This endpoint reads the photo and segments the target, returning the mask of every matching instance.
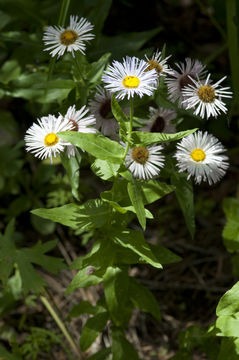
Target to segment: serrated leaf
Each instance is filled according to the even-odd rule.
[[[145,287],[134,279],[130,278],[129,296],[135,307],[139,308],[142,311],[147,312],[154,316],[156,320],[161,321],[160,309],[159,305],[157,301],[151,292]]]
[[[194,237],[195,231],[195,223],[194,202],[194,198],[192,182],[189,180],[187,180],[187,176],[183,173],[179,173],[175,171],[171,176],[171,181],[174,186],[175,186],[175,190],[176,196],[180,205],[181,209],[183,213],[186,224],[192,238]]]
[[[196,128],[172,134],[160,133],[152,133],[140,131],[133,131],[132,134],[132,139],[135,145],[136,144],[142,144],[146,146],[151,144],[165,142],[175,141],[180,139],[193,133],[197,130],[199,130]]]
[[[110,314],[111,318],[116,326],[126,326],[130,316],[131,312],[130,305],[128,300],[129,278],[127,271],[116,267],[108,267],[103,279],[104,285],[104,292],[106,301]]]
[[[128,229],[121,232],[116,232],[112,234],[112,236],[114,240],[115,241],[122,246],[130,249],[137,254],[146,262],[157,268],[162,268],[162,266],[159,262],[157,258],[153,253],[149,245],[144,239],[144,238],[143,234],[139,231],[135,231]]]
[[[99,177],[104,180],[109,180],[116,176],[117,174],[117,172],[120,166],[119,164],[115,164],[105,160],[98,159],[97,158],[91,166],[91,168],[95,174]]]
[[[132,344],[129,343],[126,339],[123,332],[120,328],[113,327],[112,330],[112,352],[113,356],[112,360],[124,360],[128,359],[133,360],[139,360],[138,354],[137,353]]]
[[[89,229],[102,227],[107,221],[107,217],[108,217],[110,213],[110,209],[108,205],[99,199],[91,199],[82,205],[70,204],[55,208],[51,209],[46,209],[42,208],[38,209],[32,211],[32,213],[39,216],[53,221],[58,222],[64,225],[69,226],[75,229],[81,227],[82,230],[89,230]]]
[[[123,156],[124,152],[124,148],[118,143],[107,138],[100,134],[88,133],[82,133],[71,131],[63,132],[58,133],[60,138],[69,142],[76,146],[78,146],[97,158],[103,160],[107,160],[113,163],[120,164],[122,163]]]
[[[108,316],[108,312],[104,311],[104,312],[99,313],[94,316],[93,317],[88,319],[83,328],[81,333],[80,342],[80,346],[82,351],[86,351],[100,334],[106,325],[107,324]]]
[[[129,196],[132,204],[134,208],[138,219],[141,226],[142,226],[143,230],[145,230],[146,226],[146,218],[144,205],[143,201],[141,188],[137,181],[132,182],[134,183],[129,182],[127,187]]]
[[[57,241],[50,241],[43,244],[39,243],[31,248],[23,248],[19,249],[15,246],[14,237],[14,221],[12,220],[9,224],[5,232],[5,234],[0,236],[0,269],[1,279],[4,283],[12,272],[15,262],[19,270],[22,281],[24,292],[26,293],[30,291],[39,291],[45,285],[45,281],[41,277],[35,270],[32,264],[37,264],[49,271],[55,273],[64,268],[63,260],[50,256],[44,254],[55,246]]]

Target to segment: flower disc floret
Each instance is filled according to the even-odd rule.
[[[153,92],[157,87],[157,73],[154,69],[146,72],[148,65],[144,60],[141,60],[135,57],[126,57],[122,63],[115,61],[109,66],[102,76],[102,80],[105,84],[105,88],[111,92],[116,94],[116,98],[121,99],[134,97],[135,95],[139,95],[141,97],[144,95],[152,96]]]
[[[203,181],[207,182],[211,185],[217,182],[224,176],[229,165],[228,161],[228,157],[223,154],[226,150],[216,137],[206,132],[198,131],[182,139],[177,145],[177,150],[175,156],[177,160],[177,165],[179,169],[179,172],[185,171],[189,174],[187,178],[193,177],[196,183],[199,184]]]
[[[62,44],[67,46],[72,44],[77,40],[79,36],[78,35],[75,31],[71,30],[65,30],[64,32],[60,34],[60,40]]]
[[[135,147],[132,151],[132,157],[134,161],[143,165],[146,163],[149,157],[149,152],[147,148],[145,147],[141,147]]]
[[[46,146],[53,146],[57,144],[59,140],[58,136],[54,133],[50,133],[46,135],[44,141]]]
[[[171,74],[172,74],[172,69],[168,66],[167,62],[171,55],[163,59],[163,57],[161,51],[157,50],[149,59],[147,55],[145,55],[147,62],[148,67],[147,65],[146,71],[149,71],[155,69],[159,77],[160,76],[165,76]]]

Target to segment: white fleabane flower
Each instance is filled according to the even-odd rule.
[[[70,25],[66,29],[61,26],[50,26],[46,28],[43,38],[44,43],[47,47],[45,51],[51,50],[50,54],[53,56],[58,55],[58,58],[63,55],[66,51],[71,53],[74,58],[74,51],[79,51],[83,54],[85,54],[85,48],[86,50],[85,41],[93,39],[95,35],[89,32],[93,29],[93,25],[85,18],[80,18],[80,20],[78,16],[70,16]]]
[[[192,176],[197,184],[208,181],[209,185],[211,185],[219,180],[224,176],[229,165],[228,161],[228,157],[222,154],[226,150],[216,137],[206,132],[198,131],[182,139],[177,145],[177,150],[174,156],[177,160],[177,165],[179,168],[179,172],[187,171],[188,175],[188,179]]]
[[[144,95],[152,96],[153,92],[157,87],[157,80],[158,76],[156,71],[154,69],[152,70],[146,71],[148,64],[144,60],[140,60],[135,57],[127,57],[123,60],[123,64],[117,61],[113,61],[112,66],[109,66],[102,76],[102,81],[106,83],[105,88],[111,92],[116,93],[116,98],[121,99],[133,97],[138,94],[141,98]]]
[[[176,118],[177,115],[175,111],[170,109],[166,109],[159,107],[160,108],[149,107],[149,121],[145,127],[141,130],[152,132],[174,133],[176,132],[176,130],[175,125],[171,122],[171,120]]]
[[[147,180],[154,178],[158,176],[162,167],[164,166],[164,162],[165,158],[160,151],[164,148],[159,145],[154,145],[149,147],[139,146],[129,149],[125,159],[125,163],[127,168],[128,168],[135,178]]]
[[[152,56],[151,58],[148,58],[146,54],[145,57],[147,61],[148,66],[146,70],[147,71],[154,69],[155,69],[158,75],[158,76],[162,76],[169,75],[173,73],[172,69],[168,66],[167,61],[171,56],[171,55],[163,59],[162,56],[161,51],[157,50]]]
[[[96,129],[88,126],[91,126],[96,124],[96,120],[94,116],[93,115],[89,115],[85,116],[89,111],[89,109],[85,106],[83,106],[80,110],[76,110],[75,105],[69,107],[65,116],[64,117],[64,121],[68,121],[67,122],[71,127],[70,131],[74,131],[82,133],[95,133]],[[67,151],[68,157],[73,156],[75,156],[76,148],[73,144],[68,144],[67,147]]]
[[[220,99],[224,97],[227,98],[232,98],[232,92],[228,91],[229,87],[221,87],[220,84],[226,77],[226,76],[214,84],[212,84],[210,78],[210,73],[205,80],[201,80],[197,79],[197,81],[192,78],[191,79],[194,84],[186,86],[182,91],[182,94],[184,98],[183,103],[186,103],[186,109],[195,108],[194,115],[200,115],[203,119],[204,117],[208,118],[211,116],[217,117],[217,116],[221,111],[225,113],[227,112],[227,108],[225,107],[225,103]]]
[[[52,163],[52,157],[56,157],[59,153],[63,151],[67,143],[59,138],[56,134],[59,132],[64,131],[71,130],[72,126],[67,120],[64,120],[62,116],[56,117],[53,115],[49,115],[38,119],[38,124],[34,123],[27,131],[25,137],[26,146],[26,150],[32,152],[37,158],[43,159],[50,158]]]
[[[196,80],[198,78],[200,79],[206,73],[205,66],[198,60],[189,58],[185,58],[185,62],[175,63],[179,70],[173,70],[169,78],[166,79],[166,83],[168,87],[169,99],[174,102],[178,99],[179,105],[185,108],[187,104],[182,102],[184,99],[182,93],[183,88],[188,85],[193,85],[191,78]]]
[[[104,90],[101,86],[97,86],[96,88],[97,92],[95,94],[94,99],[90,100],[89,104],[90,110],[94,115],[96,119],[96,128],[102,132],[105,136],[114,137],[115,137],[119,128],[118,122],[116,120],[113,116],[111,110],[111,93],[105,89]]]

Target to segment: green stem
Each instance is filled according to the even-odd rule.
[[[133,99],[131,96],[130,101],[130,124],[129,131],[127,135],[128,135],[127,138],[127,143],[125,151],[123,157],[123,161],[124,161],[129,149],[130,144],[131,140],[132,129],[133,125],[133,115],[134,111],[133,104]]]
[[[211,22],[220,33],[222,37],[222,38],[226,39],[226,34],[222,27],[221,26],[217,21],[210,13],[207,8],[202,2],[201,0],[196,0],[196,1],[200,8],[202,12],[203,12],[207,15]]]
[[[232,82],[234,94],[234,101],[237,107],[238,110],[239,107],[239,74],[238,69],[239,47],[239,39],[237,27],[234,20],[238,18],[237,0],[227,0],[226,2],[227,18],[227,30],[228,42],[229,52],[230,64],[232,76]]]
[[[62,0],[61,6],[60,13],[58,20],[58,26],[64,26],[66,18],[67,13],[69,8],[70,2],[70,0]]]
[[[74,353],[77,354],[79,360],[83,359],[82,358],[80,352],[71,336],[66,328],[64,324],[55,311],[45,296],[40,296],[40,298],[42,302],[49,312],[55,321],[62,332],[69,343]]]

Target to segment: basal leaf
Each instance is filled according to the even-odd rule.
[[[67,141],[83,149],[88,152],[92,155],[99,159],[103,160],[107,160],[113,163],[121,164],[124,152],[124,148],[120,144],[105,137],[103,135],[91,133],[82,133],[71,131],[63,132],[58,134],[62,139]]]
[[[172,134],[160,133],[152,133],[140,131],[133,131],[132,133],[132,137],[134,144],[139,144],[148,145],[156,143],[166,142],[175,141],[180,139],[190,134],[196,132],[197,128],[193,129],[192,129]]]

